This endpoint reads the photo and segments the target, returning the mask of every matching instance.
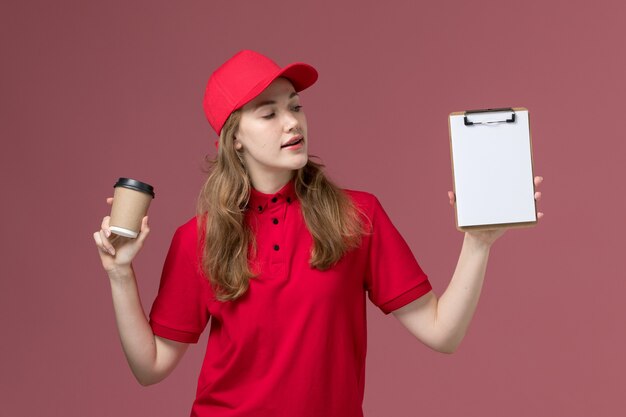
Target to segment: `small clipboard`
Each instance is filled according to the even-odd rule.
[[[529,119],[529,111],[525,108],[500,108],[454,112],[449,115],[450,144],[454,192],[456,196],[455,209],[456,228],[461,231],[534,226],[537,222],[534,179]]]

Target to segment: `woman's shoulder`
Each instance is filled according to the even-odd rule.
[[[191,249],[194,244],[198,242],[198,220],[196,215],[178,226],[174,232],[172,239],[175,243],[184,245]]]
[[[198,237],[198,220],[196,215],[178,226],[174,232],[171,245],[175,247],[178,247],[190,254],[195,252],[200,254],[201,246]]]
[[[367,212],[371,212],[379,202],[377,197],[372,193],[366,191],[343,188],[341,189],[350,197],[353,202],[361,208],[367,211]]]
[[[197,224],[198,218],[199,217],[195,216],[186,221],[186,222],[182,224],[177,228],[176,232],[181,234],[187,236],[193,235],[195,237],[197,234]]]

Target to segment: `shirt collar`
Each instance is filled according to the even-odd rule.
[[[265,211],[268,204],[290,203],[296,200],[295,185],[295,178],[292,178],[287,184],[274,194],[268,194],[260,192],[253,187],[251,189],[248,207],[258,213]]]

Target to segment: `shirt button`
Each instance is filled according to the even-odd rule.
[[[273,218],[273,224],[278,224],[279,222],[277,218]]]
[[[261,212],[262,212],[263,208],[263,207],[259,205],[258,207],[258,211]]]
[[[274,197],[270,200],[274,203],[278,202],[277,201],[277,197]]]
[[[277,251],[279,250],[279,245],[274,245],[274,250]]]
[[[290,203],[291,203],[291,198],[289,197],[287,197],[287,202]]]

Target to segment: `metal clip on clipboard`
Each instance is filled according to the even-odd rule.
[[[464,122],[465,126],[482,125],[490,125],[504,123],[515,123],[516,117],[515,111],[511,108],[500,108],[496,109],[488,109],[474,110],[466,111],[464,117]],[[511,112],[512,114],[510,119],[499,120],[491,121],[473,121],[468,120],[468,115],[483,113],[493,113],[496,112]]]

